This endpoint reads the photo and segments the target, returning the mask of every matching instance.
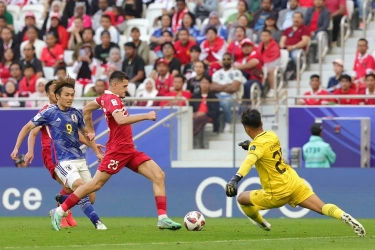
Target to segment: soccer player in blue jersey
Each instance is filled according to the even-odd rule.
[[[23,140],[32,128],[45,125],[51,137],[52,159],[56,163],[55,172],[58,178],[68,187],[74,190],[85,183],[83,179],[87,181],[91,179],[91,175],[88,169],[86,161],[80,148],[79,139],[79,132],[86,136],[87,132],[83,118],[82,113],[76,109],[71,107],[74,100],[74,87],[75,83],[74,79],[68,77],[66,78],[60,78],[55,81],[55,88],[54,92],[57,100],[57,105],[53,105],[49,107],[42,112],[38,114],[29,122],[25,125],[18,136],[16,145],[20,145]],[[92,205],[88,196],[86,196],[78,203],[85,214],[92,222],[98,230],[107,230],[106,226],[101,222]],[[92,149],[93,148],[100,162],[103,157],[93,141],[87,141]],[[60,203],[63,202],[66,197],[61,197]],[[53,211],[51,211],[50,215],[53,215]],[[55,217],[51,216],[52,220]]]

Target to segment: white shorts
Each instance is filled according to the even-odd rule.
[[[55,172],[56,174],[64,184],[67,187],[72,188],[73,183],[78,179],[82,179],[85,183],[91,180],[92,178],[91,174],[89,170],[85,159],[76,159],[78,160],[73,160],[63,161],[58,163],[55,168]]]
[[[281,59],[279,58],[275,60],[268,63],[264,63],[263,67],[267,69],[266,70],[267,73],[271,70],[281,66]]]

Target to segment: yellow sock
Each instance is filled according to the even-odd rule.
[[[345,213],[345,212],[335,205],[333,204],[325,204],[322,209],[322,213],[325,215],[341,220],[342,215]]]
[[[264,220],[262,216],[260,214],[258,210],[258,209],[255,208],[255,206],[240,205],[243,211],[248,217],[252,219],[256,222],[260,224],[264,222]]]

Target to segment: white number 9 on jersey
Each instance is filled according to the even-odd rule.
[[[117,170],[119,162],[120,161],[110,160],[110,164],[109,162],[108,167],[110,169]]]

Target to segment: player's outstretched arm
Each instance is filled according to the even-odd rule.
[[[84,107],[83,112],[84,119],[88,133],[92,134],[93,133],[93,137],[91,138],[92,135],[89,138],[89,140],[93,140],[95,136],[95,132],[92,120],[92,113],[93,111],[101,108],[99,104],[95,101],[91,101]]]
[[[36,127],[34,123],[30,121],[20,130],[13,152],[11,154],[12,159],[16,159],[17,158],[18,150],[26,136],[30,131],[32,129]]]
[[[104,149],[104,146],[100,144],[96,144],[94,140],[92,142],[81,133],[85,133],[85,132],[83,129],[79,134],[79,141],[83,144],[91,148],[91,146],[95,146],[94,147],[93,149],[95,153],[97,149],[99,154],[104,154],[103,147]]]
[[[41,126],[31,130],[28,137],[28,151],[26,155],[25,156],[24,160],[27,165],[31,164],[33,160],[34,156],[34,150],[36,138],[37,135],[41,129]]]
[[[113,116],[115,120],[118,125],[128,125],[142,121],[146,120],[150,120],[155,121],[156,119],[156,114],[154,111],[148,112],[150,113],[145,114],[130,116],[126,116],[121,112],[115,112],[113,115]]]

